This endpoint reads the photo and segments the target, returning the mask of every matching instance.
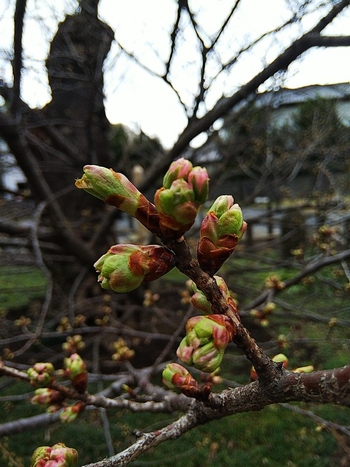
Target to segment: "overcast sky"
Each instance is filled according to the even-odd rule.
[[[126,58],[114,43],[106,64],[105,82],[106,86],[106,113],[112,123],[124,123],[134,128],[141,128],[151,136],[157,136],[166,147],[170,147],[186,124],[184,112],[175,95],[167,85]],[[169,51],[168,34],[173,24],[176,8],[174,0],[101,0],[99,14],[114,30],[117,38],[128,51],[137,51],[138,55],[148,67],[158,73],[162,73],[162,61]],[[44,105],[50,98],[44,63],[48,50],[48,45],[57,27],[57,22],[64,18],[64,11],[74,11],[75,0],[28,0],[28,12],[24,40],[27,71],[23,76],[23,97],[31,106]],[[324,50],[312,50],[291,66],[284,85],[290,87],[298,87],[310,84],[325,84],[350,81],[350,47]],[[224,59],[245,41],[279,25],[283,19],[289,18],[285,0],[243,0],[239,15],[228,32],[227,39],[221,46],[220,53]],[[299,32],[291,29],[287,34],[278,37],[275,41],[264,42],[245,59],[239,62],[233,73],[225,74],[214,82],[207,99],[209,109],[222,94],[228,95],[261,70],[262,60],[269,61]],[[196,56],[191,46],[193,40],[189,27],[177,58],[178,68],[174,73],[177,87],[189,103],[195,87],[195,76]],[[198,14],[198,20],[208,35],[214,34],[234,0],[191,0],[190,5]],[[13,30],[12,17],[15,0],[2,0],[0,7],[0,46],[3,50],[0,56],[0,71],[6,81],[10,80],[11,73],[6,52],[10,50]],[[327,34],[348,34],[350,21],[350,7],[341,18],[326,30]],[[308,15],[302,25],[309,28],[316,20],[315,15]],[[190,63],[187,67],[183,66],[187,59]]]

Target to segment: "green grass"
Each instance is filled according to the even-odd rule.
[[[164,443],[146,453],[130,465],[136,466],[150,466],[185,467],[267,466],[276,467],[332,467],[340,463],[335,458],[341,450],[333,434],[318,427],[315,421],[276,405],[265,408],[262,412],[240,414],[222,419],[196,428],[179,439]],[[323,278],[333,279],[333,268],[328,268],[312,282],[299,284],[279,294],[278,298],[293,305],[294,310],[287,310],[279,305],[270,318],[268,328],[262,329],[273,341],[282,333],[288,337],[288,345],[283,351],[289,358],[291,368],[312,363],[317,369],[341,366],[349,363],[350,331],[346,325],[329,327],[330,318],[345,319],[349,312],[348,295],[345,291],[325,285]],[[0,442],[0,465],[9,466],[9,456],[13,454],[16,458],[11,467],[28,467],[31,453],[38,446],[63,442],[79,451],[79,466],[102,459],[108,454],[99,410],[87,411],[72,425],[56,424],[50,427],[12,436]],[[119,452],[136,441],[132,430],[152,431],[170,423],[175,418],[168,414],[134,414],[124,410],[118,411],[107,411],[115,451]],[[0,289],[8,301],[7,308],[23,306],[23,295],[27,303],[44,292],[45,281],[38,271],[25,271],[19,275],[9,268],[6,280],[0,273]],[[228,274],[229,284],[252,292],[252,296],[256,296],[256,291],[262,290],[266,278],[272,274],[268,263],[263,271],[256,269],[257,261],[238,258],[235,263],[229,263],[223,272]],[[242,384],[249,382],[250,365],[233,345],[226,355],[221,374]],[[39,409],[30,405],[27,400],[19,402],[4,402],[0,400],[0,423],[40,413]],[[349,410],[340,407],[300,404],[303,408],[314,411],[317,415],[340,424],[348,425]],[[170,273],[161,286],[183,284],[184,277],[175,270]],[[298,269],[288,269],[283,266],[272,269],[274,274],[279,275],[282,280],[290,277]],[[1,391],[1,395],[8,393],[25,393],[30,391],[27,385],[17,384]],[[311,319],[308,314],[317,314],[327,318],[324,323]],[[270,355],[278,353],[279,349],[267,345],[266,349]],[[242,304],[250,298],[238,297]]]
[[[163,443],[142,456],[130,465],[136,466],[153,466],[182,467],[185,461],[187,467],[224,467],[228,466],[243,467],[256,465],[278,467],[283,466],[332,467],[332,458],[337,448],[335,438],[326,431],[318,431],[314,422],[307,418],[278,406],[270,406],[259,412],[254,412],[236,415],[198,427],[178,439]],[[57,442],[62,442],[79,450],[79,466],[109,456],[103,432],[101,419],[98,410],[85,412],[76,423],[68,425],[57,424],[45,429],[35,430],[12,436],[5,441],[8,450],[12,453],[28,467],[31,454],[35,447],[42,445],[51,445]],[[111,432],[116,453],[135,441],[133,430],[153,431],[171,422],[174,418],[166,414],[161,415],[135,414],[123,410],[108,412]],[[18,415],[25,416],[33,415],[38,410],[24,402],[7,404],[7,410],[0,415],[1,422],[11,412],[10,419],[15,419]],[[347,415],[342,408],[326,408],[326,415],[334,417],[335,411],[339,413],[338,420],[346,424]],[[2,449],[0,443],[0,465],[6,465],[6,450]]]

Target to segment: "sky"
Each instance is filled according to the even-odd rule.
[[[186,124],[186,115],[175,94],[164,82],[129,59],[114,42],[105,64],[105,76],[106,112],[111,123],[123,123],[135,130],[141,129],[149,135],[158,137],[165,147],[170,148]],[[146,67],[157,73],[162,73],[164,69],[163,62],[169,52],[169,32],[173,25],[176,9],[174,0],[101,0],[99,14],[115,31],[116,37],[126,50],[134,52]],[[44,62],[48,51],[48,45],[57,27],[57,23],[64,18],[64,5],[72,13],[77,3],[73,0],[28,0],[28,11],[24,38],[26,71],[23,75],[22,97],[32,107],[43,106],[50,98]],[[248,40],[252,40],[265,31],[277,27],[289,14],[286,8],[286,3],[295,3],[296,0],[243,0],[236,20],[231,23],[227,33],[218,44],[217,53],[225,61]],[[350,81],[350,48],[316,49],[306,53],[290,67],[283,85],[296,88],[310,84],[325,84]],[[245,59],[239,60],[232,70],[213,81],[207,96],[206,105],[209,110],[222,95],[229,95],[237,89],[260,70],[264,61],[270,61],[301,31],[291,28],[274,39],[262,41]],[[171,73],[175,87],[189,106],[196,88],[199,55],[194,45],[195,39],[186,19],[181,23],[185,30]],[[215,33],[232,4],[234,0],[191,0],[190,5],[196,13],[206,41]],[[14,0],[4,0],[0,12],[0,71],[7,82],[11,79],[11,71],[6,52],[11,49],[13,24],[12,19]],[[350,21],[350,7],[346,13],[326,30],[327,34],[347,34]],[[212,57],[209,65],[207,78],[209,83],[216,70],[216,57]],[[308,14],[302,22],[302,27],[309,27],[316,22],[315,14]],[[260,90],[267,90],[263,85]]]

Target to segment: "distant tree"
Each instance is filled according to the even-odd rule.
[[[255,196],[268,195],[271,199],[279,200],[288,193],[291,184],[298,175],[307,175],[313,182],[308,196],[312,197],[312,188],[317,195],[320,190],[325,193],[330,191],[338,196],[347,189],[344,181],[339,184],[350,148],[350,129],[341,120],[337,112],[337,102],[330,99],[319,98],[301,103],[293,111],[289,111],[288,121],[282,117],[282,122],[279,121],[279,113],[274,106],[272,97],[272,105],[250,104],[244,110],[227,118],[223,126],[213,137],[211,142],[219,153],[212,170],[217,171],[220,182],[246,184],[244,196],[251,201]],[[306,195],[302,190],[300,196]]]

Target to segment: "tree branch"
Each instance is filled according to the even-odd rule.
[[[305,374],[295,373],[284,371],[280,380],[271,391],[271,387],[266,388],[257,381],[242,387],[226,390],[218,394],[211,394],[209,400],[210,406],[196,401],[187,413],[171,424],[155,432],[140,434],[140,438],[130,447],[111,458],[89,464],[82,467],[116,467],[125,466],[151,448],[165,441],[178,438],[186,432],[201,424],[239,413],[250,411],[260,411],[265,407],[277,402],[303,401],[340,404],[348,407],[350,403],[350,366],[339,369]]]
[[[56,195],[54,195],[46,181],[42,175],[41,170],[26,141],[23,136],[23,132],[18,124],[13,121],[6,113],[0,113],[0,133],[8,145],[12,153],[15,155],[20,166],[26,175],[30,184],[34,187],[36,193],[42,200],[46,200],[48,208],[57,231],[64,239],[67,243],[68,248],[81,260],[83,264],[92,264],[96,258],[92,251],[81,241],[77,238],[75,233],[73,232],[56,199]]]
[[[187,147],[190,142],[198,135],[203,132],[207,131],[214,122],[225,115],[234,107],[256,91],[259,86],[276,73],[281,70],[287,69],[292,62],[310,48],[324,45],[322,37],[319,33],[344,9],[349,6],[350,0],[342,0],[332,8],[332,10],[323,18],[319,22],[309,33],[304,34],[301,38],[297,40],[282,53],[271,63],[246,84],[230,97],[219,100],[215,106],[202,118],[192,122],[186,128],[177,141],[162,160],[147,173],[140,189],[141,191],[150,184],[158,176],[163,173],[172,160],[179,156]],[[344,44],[345,39],[342,43],[339,40],[339,46]],[[338,46],[335,40],[332,46]]]
[[[25,13],[27,0],[17,0],[16,5],[14,21],[14,49],[13,72],[13,88],[12,99],[10,108],[10,112],[17,118],[19,116],[21,100],[20,102],[20,86],[21,82],[22,62],[22,54],[23,48],[22,43],[24,20]]]

